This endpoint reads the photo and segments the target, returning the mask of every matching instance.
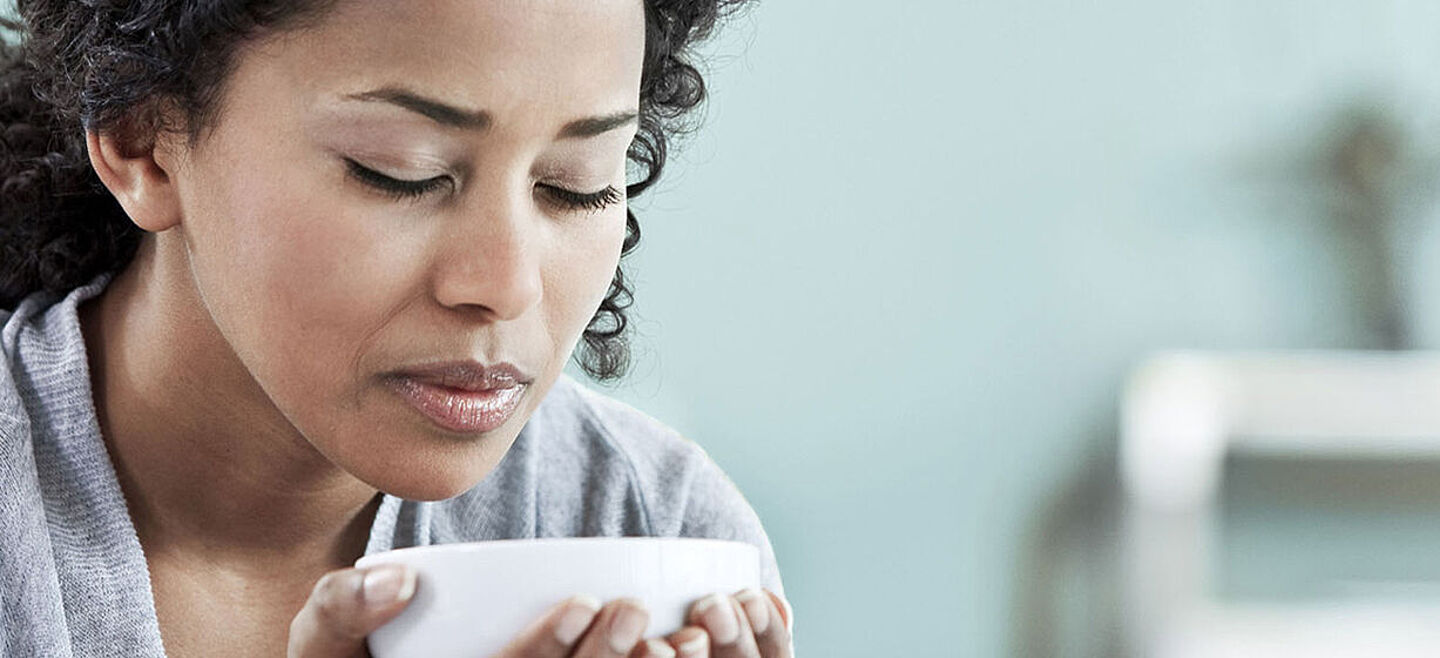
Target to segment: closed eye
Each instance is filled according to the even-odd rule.
[[[441,176],[420,180],[402,180],[385,175],[364,166],[349,158],[345,158],[348,173],[353,178],[373,189],[398,200],[413,200],[437,189],[453,185],[450,176]]]
[[[345,158],[348,174],[363,184],[392,198],[399,200],[414,200],[440,188],[453,187],[453,180],[447,174],[421,180],[402,180],[383,174],[367,167],[350,158]],[[596,212],[624,201],[626,194],[612,185],[595,192],[582,192],[544,183],[537,185],[552,201],[566,210]]]
[[[537,185],[556,203],[569,210],[597,212],[625,200],[625,194],[613,186],[608,186],[599,191],[588,193],[580,192],[548,184]]]

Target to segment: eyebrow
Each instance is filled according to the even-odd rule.
[[[469,130],[483,131],[493,122],[490,114],[482,110],[467,110],[396,87],[385,87],[379,89],[347,95],[347,99],[360,101],[389,103],[422,115],[441,125]],[[638,121],[638,113],[632,109],[609,114],[584,118],[572,121],[563,126],[557,135],[557,139],[583,138],[593,137]]]

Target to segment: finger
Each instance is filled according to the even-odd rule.
[[[564,658],[569,656],[581,636],[589,629],[596,618],[601,607],[599,601],[589,595],[577,595],[556,605],[520,633],[495,658]]]
[[[698,626],[687,626],[665,638],[676,651],[679,658],[709,658],[709,637],[703,628]]]
[[[638,600],[626,598],[609,602],[602,608],[594,622],[581,640],[573,655],[574,658],[622,658],[630,655],[640,641],[649,622],[649,613]]]
[[[677,658],[677,652],[669,643],[664,640],[656,638],[651,638],[637,644],[630,654],[630,658]]]
[[[768,596],[755,589],[745,589],[734,597],[740,604],[754,632],[756,643],[763,658],[792,658],[791,635],[787,625],[788,618],[775,603],[773,595]]]
[[[793,609],[785,598],[773,592],[767,588],[764,591],[783,617],[786,630],[793,636]]]
[[[691,623],[703,626],[710,638],[712,658],[761,658],[752,630],[746,617],[740,610],[740,604],[731,597],[718,594],[713,594],[695,603],[689,617]]]
[[[416,576],[414,572],[399,565],[384,565],[366,569],[347,569],[328,573],[317,582],[305,605],[292,621],[287,644],[287,655],[291,658],[346,658],[364,654],[366,636],[399,614],[413,597],[416,586]]]

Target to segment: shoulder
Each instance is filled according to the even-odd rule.
[[[0,369],[0,484],[5,492],[12,492],[21,487],[21,482],[34,479],[36,475],[27,406],[15,379],[14,362],[7,342],[3,354],[3,365]],[[6,311],[4,326],[8,331],[10,314]]]
[[[0,366],[0,425],[22,423],[30,415],[29,408],[37,406],[46,395],[70,395],[81,374],[88,372],[84,339],[79,325],[77,308],[82,302],[99,294],[109,282],[112,274],[106,273],[97,276],[88,283],[64,293],[39,291],[26,296],[11,310],[0,310]]]
[[[0,439],[7,452],[19,447],[21,441],[28,438],[28,414],[26,400],[21,384],[30,379],[29,373],[36,359],[33,348],[37,329],[44,326],[45,312],[54,305],[55,296],[44,293],[35,293],[23,299],[14,309],[0,310]],[[45,332],[39,331],[39,335],[43,337]]]
[[[575,490],[576,498],[592,503],[607,497],[603,489],[623,488],[633,497],[636,513],[644,516],[645,535],[701,537],[750,542],[761,549],[766,586],[781,592],[770,541],[754,509],[727,475],[699,444],[633,406],[601,393],[568,376],[562,375],[537,413],[548,463],[567,462],[560,454],[580,454],[588,456],[581,472],[567,473],[562,481],[588,483],[587,490]]]
[[[683,532],[686,512],[716,501],[696,499],[694,493],[714,493],[715,482],[728,480],[701,446],[660,421],[626,403],[599,392],[568,376],[562,374],[536,415],[539,421],[536,438],[542,445],[549,464],[564,464],[568,455],[583,455],[583,461],[573,464],[584,469],[589,487],[624,487],[638,497],[645,515],[646,534],[675,537]]]
[[[68,394],[66,381],[74,376],[77,358],[83,362],[83,340],[77,345],[69,338],[70,332],[65,319],[66,304],[71,309],[92,290],[83,287],[66,294],[36,293],[26,297],[13,309],[0,311],[0,526],[8,540],[0,544],[0,563],[29,561],[40,565],[31,553],[48,554],[47,515],[51,513],[43,502],[42,484],[47,466],[65,458],[46,432],[53,400],[47,399]]]
[[[597,459],[588,466],[615,468],[626,472],[625,476],[644,492],[667,493],[683,482],[678,476],[713,464],[701,446],[660,421],[626,403],[597,391],[567,375],[561,375],[537,413],[542,414],[543,440],[551,451],[561,448],[579,450]]]
[[[0,310],[0,443],[8,447],[12,442],[12,438],[17,426],[23,422],[24,405],[15,382],[16,353],[14,337],[23,321],[17,319],[13,310]]]
[[[527,424],[501,469],[531,471],[544,498],[541,512],[558,532],[596,534],[637,534],[671,536],[679,534],[678,518],[688,499],[687,476],[703,469],[709,458],[700,446],[642,411],[595,390],[569,376],[561,374]]]
[[[34,475],[36,467],[33,453],[58,450],[56,442],[73,438],[72,433],[61,432],[93,412],[84,339],[78,319],[78,305],[99,294],[113,276],[107,272],[67,292],[35,292],[25,297],[11,310],[0,311],[0,438],[6,481],[16,477]]]

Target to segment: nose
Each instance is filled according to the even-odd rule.
[[[440,232],[433,278],[434,295],[437,301],[448,308],[478,310],[494,321],[512,320],[522,316],[539,302],[542,292],[541,261],[545,238],[540,218],[533,217],[516,193],[494,195],[448,217],[446,230]]]

